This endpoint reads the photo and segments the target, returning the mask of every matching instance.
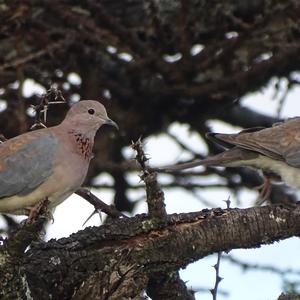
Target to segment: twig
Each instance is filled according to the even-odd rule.
[[[175,180],[175,181],[168,183],[164,184],[160,184],[160,186],[164,189],[168,189],[177,188],[180,184],[180,188],[181,187],[188,190],[191,189],[199,189],[224,188],[228,188],[228,185],[224,184],[201,184],[185,182],[180,180]],[[93,187],[97,188],[106,189],[111,189],[115,186],[114,185],[108,184],[101,184],[97,185],[93,185]],[[143,188],[143,186],[139,184],[135,184],[137,185],[129,185],[128,188],[130,189],[134,189],[134,190]],[[241,185],[236,185],[236,187],[244,187]],[[224,200],[225,202],[228,200]]]
[[[219,276],[220,272],[220,264],[222,255],[222,251],[219,251],[218,254],[217,258],[217,262],[214,266],[214,267],[216,274],[215,285],[213,289],[211,290],[210,290],[212,294],[213,298],[213,300],[217,300],[218,288],[219,283],[221,282],[223,278]],[[224,200],[224,201],[226,204],[228,210],[230,207],[231,202],[230,199],[230,195],[227,200]]]
[[[99,211],[101,211],[113,218],[117,218],[122,217],[127,218],[127,216],[118,211],[113,205],[107,205],[86,188],[79,188],[75,193],[86,200],[93,205],[95,209],[93,213],[89,216],[83,225],[96,213]]]
[[[218,252],[217,262],[214,266],[214,267],[216,274],[215,285],[213,289],[211,290],[210,290],[213,297],[213,300],[217,300],[218,286],[222,279],[224,279],[219,275],[220,267],[220,263],[222,254],[221,250],[220,252]]]
[[[132,142],[131,146],[133,150],[134,150],[137,152],[136,157],[137,162],[139,163],[142,169],[144,177],[147,174],[145,173],[149,173],[148,168],[146,165],[146,162],[149,160],[145,154],[143,150],[142,145],[141,138],[139,138],[138,141],[134,142]]]
[[[226,204],[227,209],[229,209],[231,204],[230,197],[229,195],[227,199],[228,200],[223,200]]]
[[[173,134],[169,132],[167,132],[167,135],[171,138],[183,149],[189,152],[189,153],[193,154],[193,160],[196,159],[202,159],[206,156],[201,155],[201,154],[196,152],[187,145],[179,140],[176,135]]]
[[[268,272],[272,272],[279,275],[280,276],[284,276],[288,274],[290,276],[300,276],[300,271],[295,269],[290,268],[282,269],[276,267],[272,265],[264,264],[260,264],[245,262],[233,256],[229,255],[228,256],[224,256],[223,259],[225,259],[229,261],[229,262],[238,266],[244,271],[259,271],[259,272],[263,271]]]
[[[5,63],[1,65],[0,66],[0,72],[4,71],[6,69],[11,68],[15,68],[28,62],[32,60],[40,57],[56,49],[61,48],[64,43],[65,43],[67,39],[65,39],[65,40],[57,42],[55,42],[47,47],[33,53],[31,53],[24,57],[18,58],[17,59],[10,62]]]
[[[142,175],[139,177],[145,182],[146,188],[147,199],[148,209],[149,215],[154,218],[164,219],[167,214],[165,208],[164,198],[164,194],[160,186],[157,181],[157,174],[149,169],[146,163],[149,159],[146,156],[143,150],[142,145],[141,138],[137,141],[132,143],[131,147],[137,152],[136,157],[137,162],[139,163],[142,169]]]
[[[36,112],[35,121],[34,123],[31,127],[31,129],[34,129],[38,127],[42,127],[44,128],[46,127],[44,123],[46,123],[48,106],[52,104],[56,104],[65,103],[67,102],[63,96],[61,91],[53,87],[50,87],[50,89],[48,89],[46,93],[44,93],[41,97],[40,103],[32,107]]]
[[[277,109],[277,117],[280,118],[282,111],[284,105],[287,99],[288,93],[290,92],[292,85],[289,81],[288,83],[288,86],[284,88],[280,87],[281,90],[283,90],[283,92],[282,96],[278,99],[279,101]]]

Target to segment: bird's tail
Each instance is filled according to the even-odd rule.
[[[163,167],[155,168],[151,169],[158,172],[164,172],[171,173],[200,166],[230,166],[228,167],[240,166],[243,161],[251,160],[256,158],[258,154],[254,152],[246,150],[236,147],[234,147],[214,156],[210,156],[204,159],[196,160],[189,162],[175,165],[171,165]]]

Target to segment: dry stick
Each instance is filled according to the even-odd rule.
[[[157,174],[149,169],[146,163],[147,163],[148,159],[143,151],[141,139],[137,141],[132,143],[131,147],[137,152],[136,157],[137,162],[139,163],[142,169],[142,174],[140,177],[145,183],[146,187],[146,191],[148,208],[149,215],[154,218],[164,219],[167,214],[165,208],[164,198],[164,194],[160,186],[157,181]]]
[[[113,218],[123,217],[127,217],[127,216],[118,211],[113,205],[107,205],[86,188],[79,188],[75,193],[86,200],[93,205],[95,209],[94,211],[88,218],[83,225],[93,216],[96,212],[101,211],[105,213],[109,216]]]
[[[262,272],[260,271],[267,272],[271,272],[280,276],[284,276],[288,274],[290,276],[292,275],[300,277],[300,271],[296,269],[290,268],[282,269],[275,267],[272,265],[251,263],[245,262],[237,258],[230,256],[224,256],[223,259],[227,259],[230,263],[234,264],[239,267],[244,271],[257,271]]]
[[[215,286],[214,287],[211,291],[213,298],[213,300],[217,300],[217,298],[218,286],[221,281],[223,278],[219,276],[220,267],[220,263],[222,254],[221,250],[218,254],[217,262],[214,266],[214,268],[216,272]]]
[[[3,63],[5,64],[0,65],[0,72],[4,71],[6,69],[11,68],[15,68],[28,62],[34,59],[39,58],[44,55],[54,50],[61,48],[66,41],[67,40],[62,40],[64,41],[55,42],[52,44],[51,44],[45,48],[29,54],[24,57],[18,58],[15,60],[9,62]]]
[[[32,107],[35,111],[36,112],[35,121],[31,128],[32,129],[39,127],[45,128],[46,127],[44,123],[46,123],[47,114],[48,106],[51,104],[55,104],[66,103],[66,101],[64,97],[63,96],[61,91],[53,87],[50,87],[41,97],[40,103]]]
[[[214,266],[214,267],[216,274],[215,285],[213,289],[211,290],[210,290],[212,294],[213,298],[213,300],[217,300],[218,288],[219,283],[220,283],[223,278],[219,276],[220,268],[220,264],[222,255],[222,251],[219,251],[218,253],[217,262]],[[226,203],[227,209],[229,209],[231,204],[230,197],[228,197],[228,199],[223,201]]]
[[[164,189],[170,189],[175,188],[179,186],[183,188],[188,190],[193,189],[198,189],[227,188],[228,186],[224,184],[207,184],[187,183],[179,181],[175,181],[173,182],[159,185]],[[94,188],[103,189],[111,189],[115,186],[111,184],[99,184],[97,185],[93,185]],[[136,185],[129,185],[129,188],[135,190],[144,188],[142,185],[138,184]],[[238,188],[241,185],[237,185]]]

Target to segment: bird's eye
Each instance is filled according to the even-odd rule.
[[[88,113],[92,115],[95,113],[95,110],[91,108],[91,109],[88,110]]]

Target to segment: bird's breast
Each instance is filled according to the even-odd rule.
[[[89,160],[91,159],[92,155],[93,141],[93,137],[90,137],[74,130],[72,130],[68,132],[71,143],[71,145],[73,149],[72,150],[76,152],[84,158],[84,159]]]
[[[298,168],[293,167],[287,164],[286,162],[279,160],[272,159],[263,155],[259,155],[257,159],[245,161],[244,165],[247,166],[251,166],[259,169],[268,170],[280,175],[281,179],[290,186],[296,188],[300,188],[300,169]]]

